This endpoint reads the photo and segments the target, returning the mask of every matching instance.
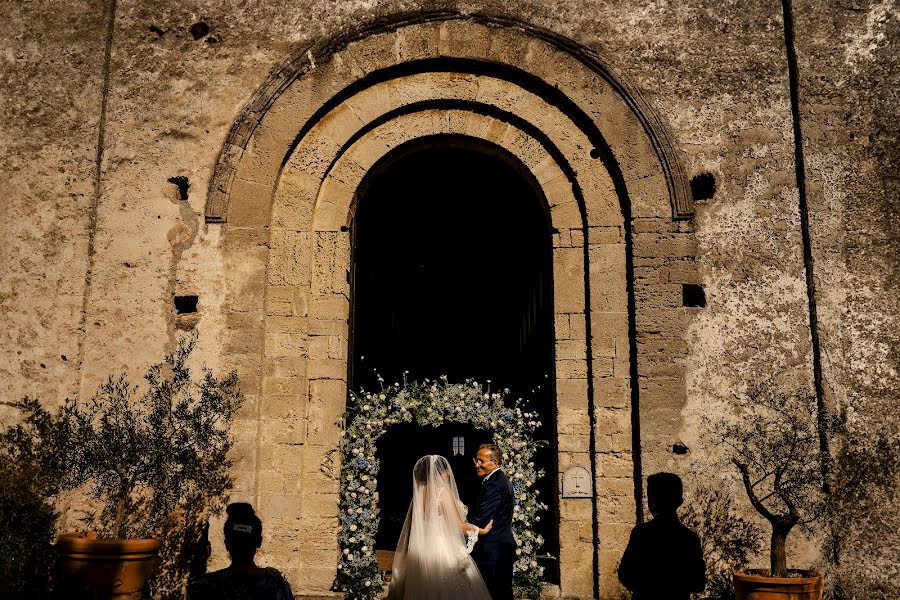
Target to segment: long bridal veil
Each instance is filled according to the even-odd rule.
[[[454,600],[462,598],[490,600],[490,596],[467,548],[466,539],[471,536],[471,527],[462,517],[457,487],[448,461],[443,456],[429,455],[418,460],[413,470],[413,498],[403,527],[394,558],[392,580],[388,598],[392,600]]]

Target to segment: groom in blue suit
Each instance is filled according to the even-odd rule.
[[[512,486],[502,470],[502,453],[495,444],[482,444],[474,460],[477,474],[482,480],[482,485],[477,502],[477,507],[472,523],[483,529],[493,520],[492,528],[487,534],[480,537],[473,551],[473,558],[488,588],[493,600],[513,600],[512,586],[513,568],[515,560],[515,543],[512,531],[512,518],[514,502]]]

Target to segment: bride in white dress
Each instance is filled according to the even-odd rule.
[[[443,456],[429,455],[418,460],[413,470],[413,497],[394,557],[392,579],[387,600],[456,600],[464,598],[475,600],[490,600],[490,595],[476,566],[469,555],[478,537],[490,531],[492,523],[483,529],[464,521],[457,489],[450,465]]]

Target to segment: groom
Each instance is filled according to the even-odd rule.
[[[482,486],[478,498],[473,523],[481,528],[487,527],[488,522],[493,521],[492,530],[478,540],[473,552],[473,558],[488,588],[493,600],[513,600],[512,587],[513,567],[515,560],[515,543],[512,532],[512,519],[514,500],[512,486],[502,470],[502,453],[495,444],[482,444],[474,460],[477,474],[482,480]]]

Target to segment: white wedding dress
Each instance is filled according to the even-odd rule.
[[[422,458],[415,464],[413,476],[413,497],[394,557],[392,579],[387,599],[392,600],[490,600],[490,596],[479,572],[469,554],[477,537],[477,527],[465,522],[461,513],[458,492],[449,463],[443,456],[430,455]]]

